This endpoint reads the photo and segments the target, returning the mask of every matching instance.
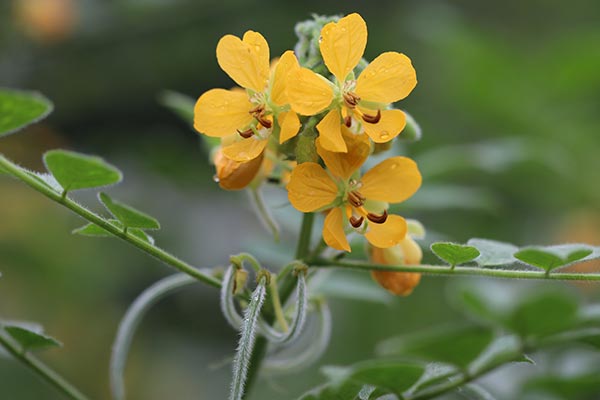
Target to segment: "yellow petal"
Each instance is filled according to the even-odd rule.
[[[269,48],[267,42],[261,34],[253,31],[247,31],[244,35],[242,39],[232,35],[225,35],[219,42],[217,46],[217,60],[221,68],[240,86],[259,92],[264,92],[269,75]]]
[[[287,98],[293,110],[302,115],[314,115],[319,113],[325,109],[330,105],[333,98],[333,89],[331,83],[321,76],[306,68],[301,68],[291,72],[288,76],[288,81],[286,91]]]
[[[421,184],[422,179],[416,163],[411,159],[404,157],[398,156],[384,160],[362,176],[361,181],[363,185],[360,191],[362,195],[369,199],[394,203],[402,202],[410,197],[417,191]]]
[[[388,248],[398,244],[405,238],[407,231],[407,225],[405,219],[397,215],[389,215],[384,223],[380,224],[369,222],[368,229],[365,236],[371,245],[381,248]]]
[[[335,249],[350,252],[351,250],[344,231],[344,222],[341,208],[337,207],[331,210],[330,210],[325,219],[322,233],[325,243],[329,246]]]
[[[246,93],[221,89],[212,89],[201,95],[195,105],[194,112],[194,126],[196,130],[208,136],[217,137],[222,137],[236,133],[236,130],[244,127],[250,123],[253,118],[249,113],[252,106]]]
[[[341,129],[342,127],[341,115],[338,109],[333,109],[318,123],[316,127],[319,133],[320,145],[326,150],[334,152],[347,152],[347,147],[343,137]]]
[[[320,48],[323,59],[330,72],[337,78],[338,82],[344,82],[347,76],[359,62],[365,50],[367,39],[367,27],[365,22],[359,14],[353,13],[341,19],[336,23],[332,22],[325,25],[321,31]]]
[[[299,64],[293,51],[286,51],[281,57],[277,63],[274,70],[271,89],[271,99],[276,105],[282,106],[289,103],[286,93],[286,89],[289,73],[300,68]]]
[[[239,190],[244,188],[253,181],[260,169],[263,158],[263,153],[249,162],[239,162],[231,160],[223,155],[222,149],[219,149],[214,156],[214,162],[216,169],[216,174],[219,181],[219,186],[224,189],[229,190]]]
[[[413,90],[417,83],[416,77],[416,73],[409,58],[403,54],[395,52],[387,52],[381,54],[364,69],[357,80],[355,92],[362,100],[381,103],[390,103],[398,101],[406,97]]]
[[[347,153],[333,152],[326,150],[322,145],[320,136],[316,141],[316,146],[318,154],[323,160],[326,166],[333,175],[340,177],[347,180],[355,171],[361,167],[370,154],[370,143],[368,137],[363,134],[355,135],[342,125],[343,137],[347,146]]]
[[[280,138],[279,142],[281,144],[290,139],[296,136],[301,126],[300,121],[296,113],[292,111],[287,112],[279,113],[278,120],[279,124],[281,128],[280,133]]]
[[[292,205],[298,210],[302,212],[313,212],[331,204],[335,200],[338,195],[338,189],[336,184],[322,167],[316,163],[306,162],[297,166],[292,172],[289,183],[286,188],[288,191],[288,197]]]
[[[260,156],[267,145],[268,140],[258,139],[253,136],[247,139],[243,139],[223,148],[223,154],[230,159],[239,162],[247,162]]]
[[[400,110],[382,110],[380,120],[376,123],[370,123],[363,120],[363,127],[365,131],[375,143],[385,143],[395,138],[403,130],[406,125],[406,115]],[[370,109],[367,114],[374,114]]]

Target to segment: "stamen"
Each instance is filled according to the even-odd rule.
[[[257,117],[256,118],[262,126],[268,129],[270,129],[272,126],[272,122],[269,120],[265,118],[264,114],[261,114]]]
[[[360,100],[360,97],[355,94],[351,92],[344,92],[343,96],[344,100],[345,103],[347,107],[352,109],[355,108]]]
[[[244,131],[237,130],[238,134],[243,138],[247,139],[253,136],[254,132],[250,127],[249,129],[248,129]]]
[[[387,210],[384,210],[383,214],[379,215],[372,213],[368,213],[367,216],[368,220],[374,223],[380,224],[384,223],[387,219],[388,215]]]
[[[364,220],[364,216],[363,218],[362,216],[358,218],[354,216],[351,216],[349,219],[350,224],[355,228],[359,228],[362,224]]]
[[[348,201],[352,206],[357,208],[363,206],[365,198],[359,193],[355,191],[352,191],[348,193]]]
[[[381,111],[379,110],[377,110],[377,114],[373,116],[374,115],[363,114],[362,117],[363,120],[368,123],[375,124],[379,122],[381,118]]]
[[[350,116],[346,116],[344,119],[344,123],[346,127],[350,128],[352,123],[352,117]]]

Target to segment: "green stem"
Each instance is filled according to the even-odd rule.
[[[251,200],[255,208],[257,215],[261,221],[267,228],[272,234],[275,242],[279,242],[280,238],[280,232],[279,227],[276,221],[266,205],[260,188],[254,187],[248,190]]]
[[[243,399],[246,399],[249,393],[258,376],[258,372],[267,352],[268,343],[266,338],[261,336],[256,341],[253,354],[249,366],[246,384],[246,389],[244,393]],[[310,251],[310,241],[314,220],[314,213],[304,213],[296,251],[296,260],[302,260],[306,258]],[[280,282],[279,291],[282,305],[286,302],[292,293],[294,288],[294,278],[291,274],[287,274]],[[275,315],[267,315],[266,318],[267,323],[272,324],[275,319]]]
[[[318,258],[307,262],[311,266],[327,268],[330,267],[340,267],[367,270],[382,270],[398,272],[413,272],[434,275],[487,276],[485,277],[516,279],[550,280],[573,281],[600,281],[600,273],[548,273],[544,271],[515,270],[501,269],[497,268],[493,269],[473,267],[456,267],[451,270],[448,266],[430,265],[385,265],[362,262],[321,259]]]
[[[301,229],[297,246],[295,258],[298,260],[304,261],[304,259],[309,253],[310,243],[315,214],[313,213],[304,213]]]
[[[127,232],[109,222],[97,214],[89,210],[70,199],[67,196],[57,192],[41,181],[35,178],[29,173],[0,154],[0,167],[32,188],[54,201],[64,206],[88,221],[97,225],[117,237],[129,243],[166,264],[203,282],[216,288],[221,288],[221,282],[217,279],[200,271],[196,268],[165,251]]]
[[[3,347],[18,360],[24,364],[36,373],[43,379],[67,396],[68,398],[78,400],[87,400],[88,398],[56,372],[51,369],[34,356],[26,352],[25,352],[11,341],[0,334],[0,345]]]

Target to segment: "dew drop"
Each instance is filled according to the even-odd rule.
[[[381,131],[379,135],[380,139],[385,140],[389,139],[390,135],[387,131]]]
[[[320,36],[318,40],[318,41],[320,44],[323,40],[323,36]]]
[[[391,170],[392,168],[392,170],[397,168],[398,166],[398,164],[397,163],[393,163],[390,167]]]
[[[248,157],[248,156],[247,152],[243,151],[238,154],[238,155],[240,158],[247,159]]]
[[[213,181],[217,183],[221,182],[220,181],[219,177],[215,174],[213,177]]]
[[[257,46],[256,44],[255,49],[257,52],[260,52],[261,48],[258,44]]]

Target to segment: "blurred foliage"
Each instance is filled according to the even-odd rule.
[[[52,99],[57,110],[42,124],[31,126],[20,135],[2,138],[0,150],[28,167],[42,171],[41,154],[50,148],[63,147],[100,154],[124,170],[128,186],[109,191],[111,195],[148,212],[163,223],[156,237],[162,246],[202,267],[226,263],[229,254],[253,248],[273,268],[292,254],[290,235],[300,223],[283,196],[267,196],[283,228],[283,244],[274,249],[254,218],[244,194],[220,192],[213,182],[207,154],[190,128],[159,103],[158,96],[167,88],[195,98],[207,88],[233,86],[215,62],[214,46],[222,35],[251,29],[264,33],[275,56],[295,41],[293,25],[313,13],[325,14],[360,12],[370,25],[367,59],[390,48],[411,56],[420,81],[414,93],[402,103],[424,130],[421,142],[396,144],[417,161],[424,176],[424,188],[398,211],[422,221],[431,233],[427,239],[463,242],[470,237],[489,237],[519,245],[527,243],[582,242],[600,245],[600,156],[600,118],[597,111],[600,100],[600,4],[594,0],[480,3],[472,0],[442,1],[317,2],[150,0],[87,1],[47,0],[58,8],[31,11],[34,0],[0,1],[0,86],[36,90]],[[119,319],[138,293],[167,272],[160,264],[113,240],[94,240],[68,234],[82,222],[16,182],[1,177],[0,190],[0,316],[41,321],[45,331],[65,344],[62,350],[41,355],[93,397],[107,398],[108,353]],[[534,334],[549,333],[594,312],[581,305],[599,300],[597,285],[572,286],[579,293],[563,303],[559,285],[516,282],[498,286],[478,280],[464,280],[483,290],[491,304],[483,307],[468,290],[453,295],[452,283],[443,278],[425,278],[412,296],[404,299],[386,298],[364,274],[337,271],[324,279],[339,279],[351,287],[373,285],[367,302],[333,294],[344,291],[330,285],[321,290],[333,298],[334,338],[321,364],[349,365],[373,357],[373,348],[387,338],[447,323],[504,321],[497,329]],[[132,350],[127,379],[135,399],[179,398],[222,398],[229,378],[229,361],[237,338],[218,313],[217,292],[208,288],[187,290],[159,305],[144,323]],[[598,397],[598,355],[583,344],[580,352],[558,346],[540,357],[536,367],[517,364],[489,376],[483,382],[497,398],[513,399],[517,390],[526,398],[588,399]],[[0,359],[3,389],[12,399],[59,398],[16,363]],[[292,399],[323,380],[316,368],[291,377],[264,378],[254,398]],[[548,303],[562,305],[544,321],[523,325],[522,313],[543,313]],[[508,303],[522,293],[532,293],[532,299],[521,312]],[[575,268],[600,270],[598,262]],[[77,195],[82,201],[93,200],[86,192]],[[213,315],[208,325],[199,315]]]

